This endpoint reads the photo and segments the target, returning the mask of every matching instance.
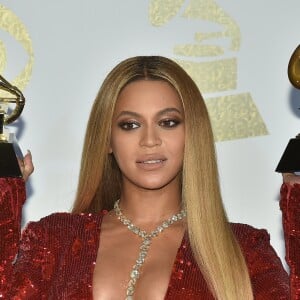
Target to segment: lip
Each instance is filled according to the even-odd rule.
[[[149,155],[141,157],[136,161],[137,166],[142,169],[147,170],[155,170],[160,168],[165,165],[166,160],[167,161],[166,157],[165,157],[161,155]]]

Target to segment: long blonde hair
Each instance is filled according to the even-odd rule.
[[[177,64],[171,60],[160,56],[138,56],[126,60],[117,65],[107,76],[100,89],[92,108],[87,128],[84,145],[77,194],[72,213],[89,212],[96,212],[103,209],[108,210],[112,209],[114,202],[120,197],[121,178],[119,169],[112,154],[108,155],[112,120],[115,104],[122,89],[130,82],[141,79],[162,80],[169,82],[179,94],[183,104],[185,116],[185,149],[182,176],[182,200],[187,212],[187,221],[188,233],[193,253],[203,275],[215,298],[228,300],[253,299],[252,291],[247,267],[243,255],[232,231],[223,206],[220,192],[213,135],[208,113],[205,104],[197,86],[187,73]]]

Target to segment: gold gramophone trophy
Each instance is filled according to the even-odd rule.
[[[2,92],[0,96],[0,177],[23,177],[19,166],[17,157],[15,151],[14,143],[16,143],[14,133],[10,133],[4,126],[11,123],[17,119],[21,114],[25,104],[25,99],[23,95],[20,90],[16,87],[12,85],[5,79],[0,75],[0,91]],[[9,106],[11,103],[15,104],[14,108],[10,113]]]
[[[286,148],[280,160],[276,169],[276,172],[285,173],[292,173],[300,171],[300,133],[294,138],[290,139]],[[290,59],[288,66],[288,76],[290,81],[295,88],[300,89],[300,45],[294,50],[294,51]]]

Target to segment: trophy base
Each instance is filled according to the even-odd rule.
[[[299,172],[300,170],[300,138],[296,138],[290,139],[288,144],[281,158],[275,171],[281,173],[290,173]]]
[[[22,175],[17,158],[15,152],[14,147],[12,143],[7,143],[4,142],[0,143],[0,177],[22,177]]]

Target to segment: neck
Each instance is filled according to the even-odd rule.
[[[124,215],[134,222],[138,224],[148,224],[150,223],[155,224],[167,219],[174,214],[178,213],[182,209],[181,204],[181,191],[179,185],[171,187],[165,187],[161,189],[154,190],[150,190],[142,189],[127,185],[123,185],[122,191],[120,199],[120,207]]]

